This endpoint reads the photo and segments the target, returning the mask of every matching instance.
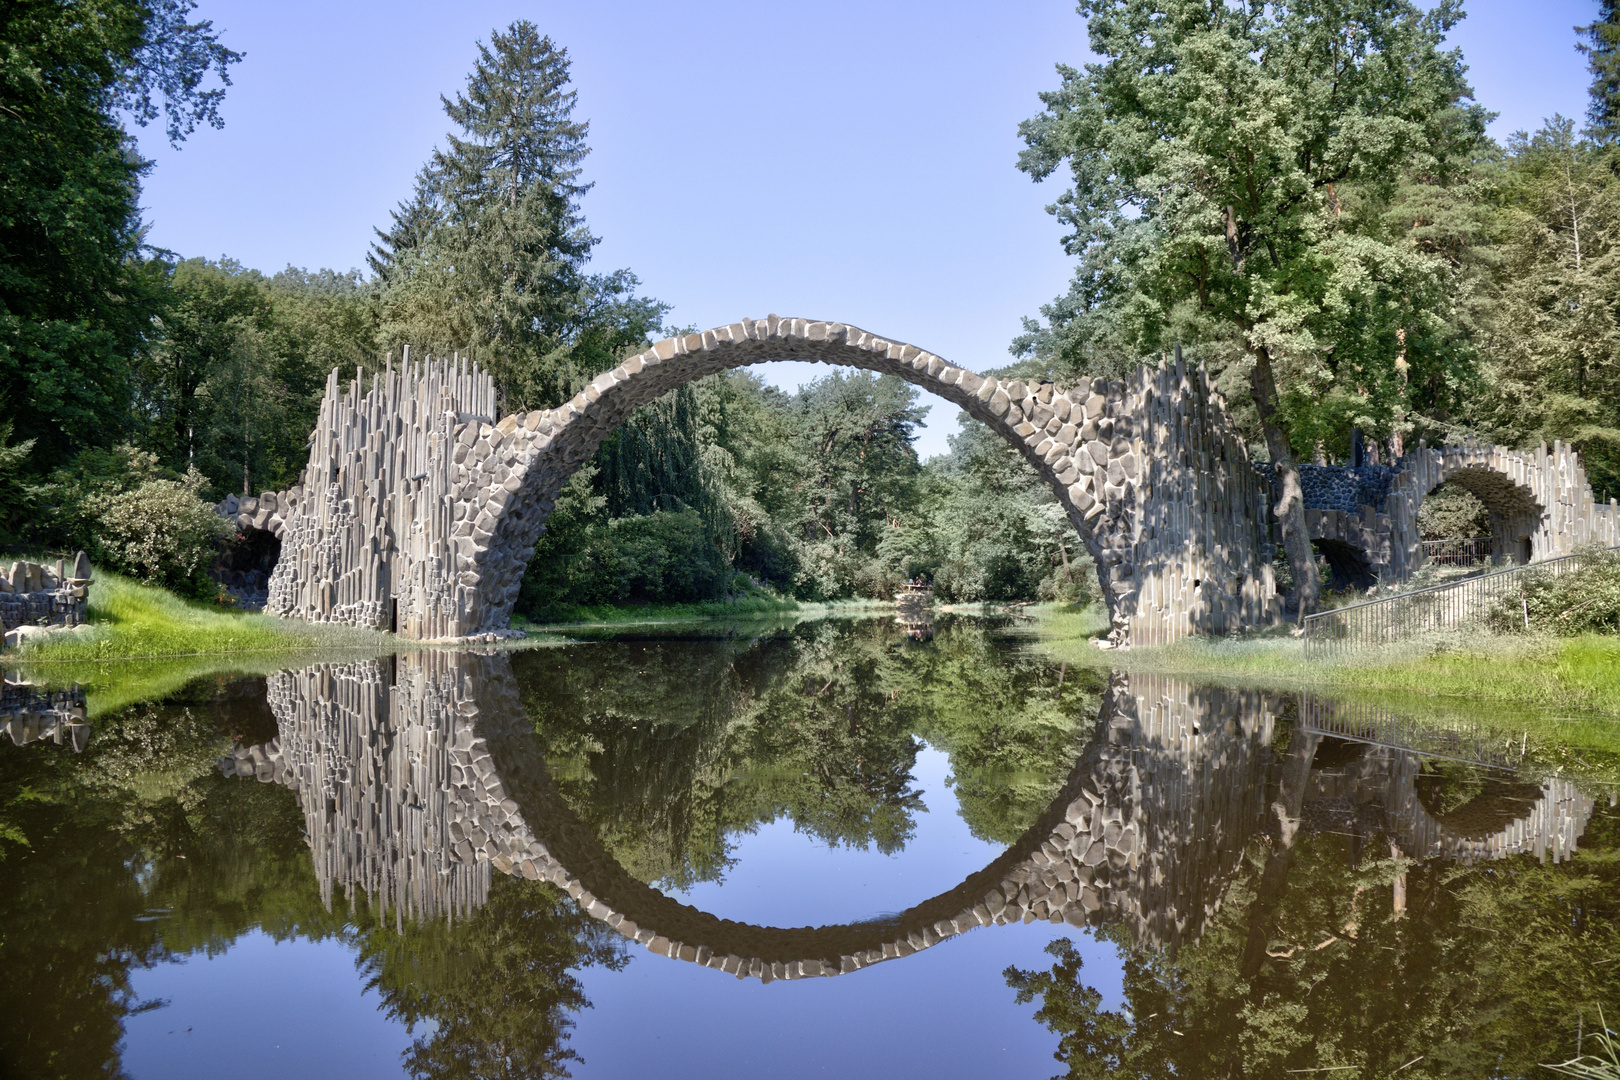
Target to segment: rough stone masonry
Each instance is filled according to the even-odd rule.
[[[266,610],[273,614],[378,628],[425,640],[486,639],[505,634],[526,563],[564,482],[630,413],[684,383],[731,368],[774,360],[800,360],[855,367],[898,376],[954,403],[1015,445],[1054,492],[1095,561],[1117,644],[1152,644],[1265,624],[1278,616],[1266,489],[1204,373],[1181,365],[1144,368],[1127,381],[1081,380],[1069,387],[979,376],[915,346],[886,339],[847,324],[770,316],[662,341],[605,373],[560,408],[497,418],[493,383],[473,365],[440,361],[391,367],[366,383],[360,372],[346,386],[331,373],[303,479],[297,488],[238,510],[280,533],[283,551],[270,581]]]

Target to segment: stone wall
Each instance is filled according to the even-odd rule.
[[[345,391],[332,373],[299,496],[283,527],[283,555],[271,580],[267,610],[277,614],[370,626],[429,640],[487,638],[505,633],[527,561],[563,484],[630,413],[684,383],[737,366],[788,359],[858,367],[901,377],[954,403],[1014,444],[1051,488],[1095,560],[1118,644],[1168,642],[1193,633],[1223,633],[1270,622],[1280,614],[1272,572],[1268,496],[1206,375],[1180,366],[1143,369],[1126,381],[1083,380],[1069,387],[981,377],[914,346],[884,339],[847,324],[767,317],[663,341],[601,376],[562,408],[496,418],[493,384],[473,366],[440,362],[389,369],[366,386],[358,374]]]
[[[85,552],[79,552],[73,561],[59,560],[53,565],[14,560],[7,569],[0,570],[0,623],[6,632],[6,645],[18,644],[34,628],[67,627],[77,626],[84,622],[92,571]]]

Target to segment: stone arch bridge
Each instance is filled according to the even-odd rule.
[[[268,529],[281,539],[281,554],[268,582],[265,608],[272,614],[377,628],[424,640],[474,639],[505,635],[527,560],[564,483],[630,413],[684,383],[732,368],[773,360],[799,360],[857,367],[903,378],[957,405],[1017,447],[1051,489],[1095,561],[1116,644],[1158,644],[1192,634],[1219,634],[1273,622],[1281,613],[1272,567],[1274,526],[1267,470],[1256,470],[1205,373],[1181,365],[1144,368],[1125,381],[1082,380],[1068,387],[979,376],[915,346],[886,339],[848,324],[771,316],[662,341],[603,374],[561,408],[497,417],[493,382],[474,365],[441,361],[390,368],[370,380],[329,378],[302,483],[288,491],[220,505],[245,530]],[[1469,486],[1490,506],[1501,554],[1525,561],[1566,554],[1588,541],[1620,545],[1620,506],[1596,504],[1573,450],[1559,445],[1534,454],[1476,445],[1418,452],[1385,469],[1303,467],[1309,535],[1333,553],[1347,551],[1368,580],[1402,580],[1422,562],[1416,515],[1425,494],[1448,479]]]
[[[455,916],[483,905],[494,872],[550,881],[570,894],[587,913],[655,953],[762,980],[841,974],[913,953],[979,927],[1042,920],[1094,927],[1122,923],[1139,943],[1172,949],[1194,939],[1217,910],[1252,837],[1302,822],[1342,831],[1346,814],[1395,839],[1408,855],[1476,860],[1527,854],[1559,860],[1570,855],[1593,809],[1592,801],[1567,780],[1550,778],[1482,828],[1462,831],[1430,814],[1415,793],[1416,755],[1389,744],[1390,718],[1254,691],[1198,687],[1154,676],[1116,675],[1108,688],[1093,737],[1053,802],[1005,853],[961,883],[892,917],[848,925],[790,928],[736,923],[681,904],[628,874],[557,794],[520,703],[508,656],[435,651],[271,675],[267,686],[279,733],[272,743],[241,747],[220,763],[223,772],[291,786],[300,798],[324,900],[358,887],[397,919]],[[1271,746],[1280,715],[1296,722],[1289,753],[1333,737],[1358,752],[1298,784]]]
[[[1441,485],[1452,484],[1474,494],[1486,508],[1490,521],[1493,563],[1521,564],[1569,555],[1589,544],[1620,546],[1620,503],[1597,503],[1577,451],[1564,443],[1523,451],[1476,443],[1439,448],[1421,447],[1390,465],[1353,468],[1301,465],[1308,531],[1313,540],[1337,547],[1358,564],[1349,576],[1364,578],[1368,583],[1404,580],[1424,562],[1417,514],[1425,498]]]
[[[561,408],[498,418],[492,381],[472,365],[439,362],[392,367],[369,381],[329,379],[302,484],[290,491],[236,504],[238,523],[278,533],[283,550],[269,582],[266,610],[274,614],[393,630],[419,640],[463,639],[505,633],[527,560],[565,481],[630,413],[683,383],[739,366],[787,359],[856,367],[901,377],[957,405],[1014,444],[1048,484],[1095,560],[1118,643],[1159,643],[1194,633],[1221,633],[1272,621],[1280,612],[1272,573],[1268,493],[1203,373],[1180,366],[1143,369],[1127,381],[1082,380],[1070,388],[982,377],[918,348],[846,324],[771,316],[662,341],[599,377]]]

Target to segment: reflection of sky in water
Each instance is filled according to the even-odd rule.
[[[1121,975],[1113,948],[1067,926],[1037,924],[976,930],[907,958],[844,976],[761,985],[629,947],[631,963],[619,973],[592,968],[579,973],[594,1007],[579,1014],[569,1045],[586,1060],[568,1066],[575,1077],[876,1077],[997,1075],[1039,1077],[1055,1071],[1056,1037],[1032,1021],[1035,1004],[1018,1006],[1001,973],[1011,963],[1028,969],[1051,965],[1043,945],[1062,934],[1075,938],[1085,956],[1087,981],[1100,988],[1109,1007],[1119,1006]],[[123,1061],[133,1080],[398,1077],[410,1035],[379,1011],[377,995],[364,992],[352,950],[335,941],[276,943],[260,931],[244,935],[222,954],[132,973],[133,988],[142,1000],[165,999],[168,1005],[128,1020]],[[676,898],[724,918],[781,926],[833,924],[901,910],[955,885],[999,855],[1000,847],[973,838],[958,813],[945,753],[925,747],[912,774],[930,812],[915,815],[916,835],[901,854],[831,848],[799,832],[786,819],[733,838],[734,864],[722,885],[703,883]]]
[[[586,1061],[572,1070],[577,1077],[940,1077],[973,1076],[1044,1077],[1061,1068],[1052,1058],[1058,1038],[1032,1021],[1036,1004],[1018,1006],[1001,973],[1010,964],[1032,969],[1051,966],[1045,943],[1064,934],[1075,939],[1085,958],[1087,980],[1118,1008],[1122,977],[1114,948],[1066,925],[1035,924],[981,928],[908,957],[839,977],[759,984],[632,950],[633,962],[620,974],[587,970],[584,984],[595,1007],[580,1015],[572,1043]],[[723,918],[784,926],[825,924],[899,911],[956,885],[1003,850],[973,837],[958,813],[955,795],[944,783],[950,766],[945,752],[925,748],[912,771],[929,813],[916,815],[916,836],[899,855],[828,847],[780,820],[752,834],[733,838],[736,861],[723,885],[701,884],[676,898]]]
[[[341,1077],[353,1080],[402,1076],[401,1053],[412,1042],[402,1026],[381,1013],[376,992],[364,992],[364,981],[354,965],[354,951],[337,941],[292,940],[278,943],[260,930],[241,935],[225,953],[209,958],[199,953],[184,962],[131,973],[132,987],[141,1000],[164,999],[166,1006],[131,1017],[126,1021],[123,1060],[125,1072],[135,1080],[289,1080],[293,1078]]]

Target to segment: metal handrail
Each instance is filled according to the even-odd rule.
[[[1491,561],[1493,555],[1494,537],[1460,538],[1420,541],[1420,550],[1426,560],[1441,564],[1460,565]]]
[[[1566,568],[1574,569],[1589,556],[1584,552],[1497,570],[1388,597],[1374,599],[1306,616],[1302,621],[1305,656],[1311,655],[1313,629],[1338,624],[1346,632],[1335,637],[1317,637],[1317,648],[1329,648],[1394,640],[1416,629],[1454,628],[1476,612],[1481,602],[1494,601],[1501,593],[1496,586],[1518,576],[1549,571],[1556,575]],[[1400,604],[1412,609],[1416,617],[1401,618]],[[1356,622],[1357,640],[1351,642],[1351,621]],[[1620,544],[1606,550],[1620,550]]]

